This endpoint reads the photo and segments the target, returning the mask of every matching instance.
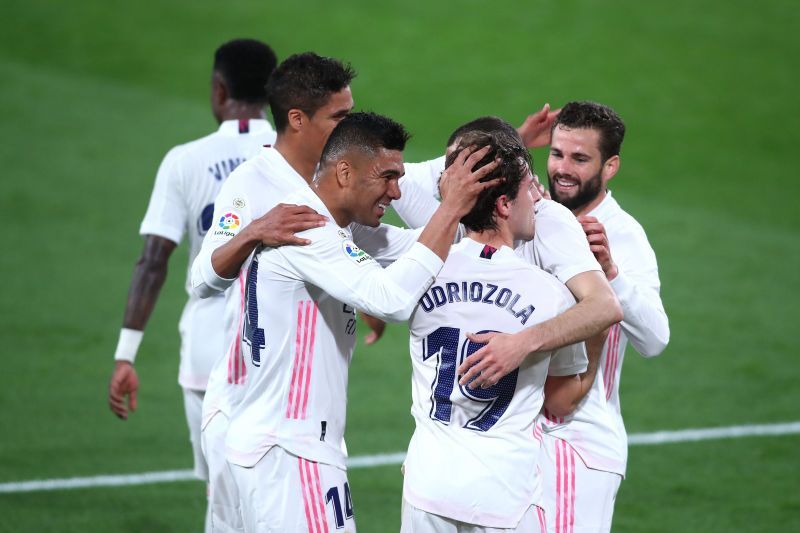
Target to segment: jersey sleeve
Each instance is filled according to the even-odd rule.
[[[548,375],[555,376],[567,376],[582,373],[586,371],[588,367],[588,359],[584,343],[581,342],[563,347],[553,352],[548,370]]]
[[[354,242],[363,250],[377,261],[384,268],[395,261],[405,253],[416,243],[424,228],[413,230],[399,228],[386,223],[374,228],[354,223],[350,227]]]
[[[240,181],[230,176],[222,187],[214,203],[214,212],[211,225],[203,241],[201,249],[194,261],[191,270],[191,280],[192,290],[202,299],[224,291],[238,278],[234,277],[230,279],[219,276],[213,268],[211,258],[215,249],[228,242],[252,221],[250,199]]]
[[[439,205],[438,194],[438,180],[444,169],[445,156],[421,163],[405,163],[405,173],[399,183],[401,194],[399,199],[392,202],[392,206],[406,225],[415,229],[426,225]]]
[[[183,173],[180,167],[180,148],[176,147],[168,152],[161,164],[157,173],[155,182],[146,213],[140,227],[139,234],[144,235],[150,234],[166,238],[178,244],[182,239],[188,225],[188,209],[186,201],[186,191],[184,190]]]
[[[649,243],[643,229],[638,225],[619,235],[615,235],[611,252],[620,273],[610,283],[621,305],[624,315],[621,327],[634,347],[642,356],[649,357],[659,355],[665,348],[668,343],[670,334],[668,319],[660,295],[660,283],[655,253]]]
[[[584,342],[579,342],[574,344],[565,346],[559,349],[555,350],[552,354],[548,371],[548,375],[557,376],[567,376],[585,372],[588,367],[588,358]],[[575,298],[565,285],[559,284],[554,287],[555,291],[554,300],[559,302],[558,311],[559,315],[576,304]]]
[[[517,249],[518,255],[538,266],[564,283],[576,275],[584,272],[602,270],[591,251],[585,234],[579,222],[568,209],[554,201],[543,199],[536,203],[535,237]]]
[[[369,255],[347,238],[341,238],[334,227],[330,225],[310,230],[299,234],[312,241],[311,245],[300,247],[283,247],[276,250],[299,280],[315,285],[336,299],[382,320],[395,322],[407,320],[421,296],[431,285],[443,264],[438,256],[422,244],[416,243],[390,266],[384,269]]]

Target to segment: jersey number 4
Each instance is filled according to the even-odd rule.
[[[266,349],[264,328],[258,328],[257,278],[258,280],[258,262],[257,257],[254,257],[248,270],[246,285],[243,328],[242,335],[243,340],[249,345],[251,353],[251,359],[254,366],[259,367],[261,362],[261,350]]]
[[[466,358],[484,345],[466,339],[459,343],[461,332],[458,328],[440,327],[427,336],[423,341],[423,362],[436,355],[437,359],[436,376],[432,385],[432,405],[430,413],[431,418],[449,424],[451,420],[453,405],[451,396],[457,381],[456,369]],[[464,424],[465,428],[478,431],[487,431],[498,422],[507,409],[514,395],[519,370],[515,369],[492,386],[484,389],[472,389],[467,386],[458,385],[461,394],[470,401],[485,404],[482,410]],[[482,331],[478,333],[487,333],[490,331]]]

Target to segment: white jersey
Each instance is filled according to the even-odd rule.
[[[217,350],[204,401],[203,412],[203,428],[218,411],[230,414],[230,406],[235,404],[241,396],[246,378],[247,368],[240,348],[245,288],[245,275],[249,261],[242,267],[242,273],[237,280],[225,280],[218,277],[211,266],[211,255],[215,249],[228,241],[254,220],[264,215],[294,191],[308,187],[305,179],[294,170],[276,149],[265,146],[257,156],[244,163],[233,173],[220,190],[215,205],[214,220],[218,222],[207,235],[192,270],[192,281],[195,286],[205,282],[219,290],[218,296],[211,295],[208,300],[223,300],[222,291],[232,285],[225,293],[225,308],[218,314],[215,329],[224,334],[226,340]]]
[[[260,145],[274,142],[276,134],[267,120],[232,120],[223,122],[217,131],[205,137],[174,148],[168,152],[160,166],[146,214],[140,226],[140,234],[161,236],[178,244],[187,233],[189,244],[189,269],[200,249],[203,238],[209,228],[217,224],[213,216],[214,201],[223,182],[238,165],[256,153]],[[214,326],[223,312],[223,298],[201,300],[192,294],[189,280],[187,275],[186,289],[190,297],[183,311],[179,326],[181,337],[181,355],[179,382],[185,389],[205,390],[212,364],[224,347],[222,332]]]
[[[299,233],[312,242],[307,246],[289,246],[265,249],[256,254],[248,269],[241,350],[244,355],[248,382],[240,402],[233,409],[226,441],[226,457],[231,463],[246,467],[254,466],[272,446],[278,446],[300,457],[344,469],[346,456],[343,450],[349,365],[355,343],[355,307],[386,321],[405,321],[442,266],[442,261],[430,249],[418,243],[385,270],[369,255],[353,244],[351,229],[338,227],[329,211],[312,189],[306,188],[287,197],[286,202],[309,206],[330,219],[325,226]]]
[[[534,240],[523,243],[518,243],[517,252],[520,256],[556,277],[564,284],[575,275],[588,271],[602,271],[591,251],[582,228],[570,211],[559,203],[551,200],[542,199],[535,203],[536,217],[536,230]],[[406,174],[400,179],[401,199],[394,201],[392,205],[402,220],[411,228],[418,228],[425,225],[438,207],[438,180],[444,170],[445,156],[426,162],[405,165]]]
[[[192,270],[192,284],[205,295],[225,294],[226,305],[224,311],[219,313],[213,326],[225,332],[226,341],[216,356],[204,400],[202,427],[206,425],[216,413],[221,412],[230,417],[233,408],[242,398],[247,376],[247,368],[241,348],[241,335],[244,317],[246,271],[249,265],[249,260],[243,265],[238,279],[228,280],[219,277],[212,269],[211,256],[214,250],[228,241],[254,220],[261,217],[296,191],[309,189],[305,180],[273,147],[266,147],[255,157],[241,165],[224,184],[216,200],[214,219],[218,224],[208,233]],[[420,232],[403,231],[383,224],[378,228],[368,228],[353,224],[354,241],[382,264],[387,264],[396,259],[416,242]]]
[[[431,288],[423,295],[410,321],[413,401],[412,410],[416,425],[405,463],[404,498],[416,508],[467,523],[498,528],[514,528],[531,505],[540,504],[541,482],[536,469],[540,443],[534,433],[535,419],[543,404],[543,389],[547,375],[566,376],[586,371],[587,359],[583,343],[528,357],[522,366],[488,389],[474,390],[459,386],[455,370],[465,358],[482,346],[469,341],[464,334],[491,331],[512,333],[552,318],[574,305],[575,301],[568,289],[554,277],[518,257],[511,248],[503,247],[498,250],[467,238],[453,247],[444,267]]]
[[[560,418],[547,415],[540,417],[545,434],[564,440],[572,446],[589,468],[625,475],[627,458],[627,437],[620,409],[619,390],[622,364],[628,339],[643,356],[657,356],[665,347],[669,339],[669,324],[659,293],[660,285],[655,255],[640,224],[620,207],[609,191],[606,197],[589,215],[597,218],[605,227],[612,255],[620,273],[610,283],[623,309],[625,319],[611,328],[598,364],[598,372],[592,388],[578,409],[570,417]]]

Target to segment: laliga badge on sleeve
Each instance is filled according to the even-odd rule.
[[[240,213],[234,210],[231,210],[224,213],[215,223],[213,236],[226,237],[230,238],[238,234],[241,227],[241,217]]]
[[[342,244],[342,248],[344,252],[351,260],[357,264],[361,264],[368,261],[372,260],[371,256],[359,248],[350,240],[345,240]]]

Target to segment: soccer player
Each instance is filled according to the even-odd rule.
[[[246,284],[244,322],[240,345],[249,379],[241,400],[233,410],[226,439],[226,452],[241,499],[245,531],[269,531],[313,532],[338,529],[355,530],[343,448],[349,365],[355,343],[354,307],[385,320],[406,321],[420,296],[430,285],[448,253],[460,218],[470,210],[479,192],[496,183],[496,179],[480,180],[497,166],[491,162],[471,171],[487,150],[463,152],[443,180],[443,202],[415,244],[385,270],[354,243],[351,222],[376,228],[390,202],[400,196],[397,180],[403,173],[402,151],[408,136],[402,126],[387,118],[370,113],[352,113],[342,120],[331,134],[321,156],[318,174],[311,187],[302,188],[287,198],[287,202],[309,206],[329,219],[324,226],[298,234],[311,241],[308,246],[258,249],[249,265]]]
[[[611,328],[602,352],[597,378],[586,399],[572,415],[565,417],[548,412],[541,419],[545,452],[540,460],[545,488],[548,529],[559,533],[576,530],[591,531],[610,531],[615,497],[626,469],[627,453],[627,438],[620,410],[619,387],[623,358],[628,341],[645,357],[660,355],[669,341],[668,320],[659,294],[660,284],[655,255],[640,224],[622,209],[608,188],[608,183],[616,174],[620,165],[620,150],[626,128],[619,116],[607,106],[590,102],[571,102],[564,106],[553,127],[548,166],[548,183],[552,198],[569,208],[579,218],[591,247],[623,308],[624,320]]]
[[[246,368],[239,344],[243,317],[245,278],[249,257],[258,246],[268,244],[270,226],[265,220],[276,206],[300,210],[309,208],[279,203],[297,189],[307,188],[312,179],[327,137],[339,121],[351,111],[353,102],[349,84],[356,74],[351,68],[334,59],[322,57],[312,53],[291,55],[275,69],[267,87],[269,105],[277,131],[275,145],[263,148],[258,155],[239,166],[222,187],[216,200],[214,221],[236,218],[238,225],[215,226],[207,235],[192,268],[192,283],[198,296],[214,298],[233,285],[225,294],[226,304],[225,312],[215,326],[226,333],[226,344],[217,354],[203,405],[202,426],[202,445],[209,469],[209,495],[214,531],[241,530],[242,524],[238,493],[225,458],[224,440],[232,407],[239,401],[246,382]],[[318,223],[324,223],[324,218],[316,214]]]
[[[614,294],[599,265],[588,246],[582,228],[568,209],[550,200],[542,199],[536,202],[537,230],[535,239],[519,246],[517,253],[565,283],[579,303],[568,309],[564,314],[513,334],[501,333],[471,334],[471,341],[488,344],[473,354],[458,367],[461,386],[474,379],[474,386],[492,385],[514,369],[532,352],[548,351],[590,338],[622,319],[622,312]],[[481,117],[457,128],[448,139],[448,151],[452,150],[462,136],[477,131],[503,133],[523,143],[522,134],[528,147],[537,146],[549,141],[549,135],[541,134],[542,126],[555,118],[547,106],[539,112],[530,116],[518,131],[498,117]],[[401,179],[402,199],[395,207],[401,217],[413,227],[427,219],[437,203],[428,201],[435,186],[426,185],[424,179]],[[402,201],[407,195],[419,199],[414,202]]]
[[[402,533],[427,532],[492,531],[545,532],[540,481],[536,466],[541,437],[533,424],[543,404],[563,416],[572,411],[593,382],[598,349],[590,366],[582,342],[553,352],[532,353],[519,368],[488,388],[457,386],[456,366],[480,346],[465,335],[477,331],[515,332],[549,319],[573,306],[576,300],[559,280],[520,257],[514,250],[515,242],[532,240],[534,236],[534,204],[539,194],[532,176],[530,155],[517,138],[501,133],[472,132],[461,137],[458,147],[447,158],[451,163],[466,146],[490,146],[486,159],[500,158],[500,166],[487,177],[502,176],[504,181],[480,194],[474,208],[461,220],[467,230],[466,238],[454,246],[434,284],[423,295],[410,320],[413,400],[412,411],[416,424],[405,464]]]
[[[109,385],[109,403],[112,411],[123,420],[136,409],[139,381],[134,362],[144,330],[166,277],[169,257],[184,235],[188,235],[190,265],[199,251],[203,237],[209,228],[218,226],[219,220],[213,218],[214,200],[223,182],[237,165],[255,153],[262,144],[274,142],[275,132],[265,118],[266,93],[264,87],[277,62],[275,54],[268,45],[252,39],[238,39],[223,44],[215,52],[211,81],[211,110],[220,126],[218,130],[202,138],[170,149],[160,166],[148,208],[140,229],[145,239],[144,249],[133,273],[115,359],[116,363]],[[211,366],[225,347],[221,330],[215,326],[223,313],[224,298],[214,298],[203,300],[191,294],[188,279],[186,287],[190,294],[179,324],[181,340],[179,382],[184,392],[184,402],[194,456],[194,473],[201,479],[207,479],[207,467],[200,448],[201,405]],[[272,228],[277,218],[286,223],[284,213],[274,213]],[[273,238],[274,245],[285,242],[284,238]]]

